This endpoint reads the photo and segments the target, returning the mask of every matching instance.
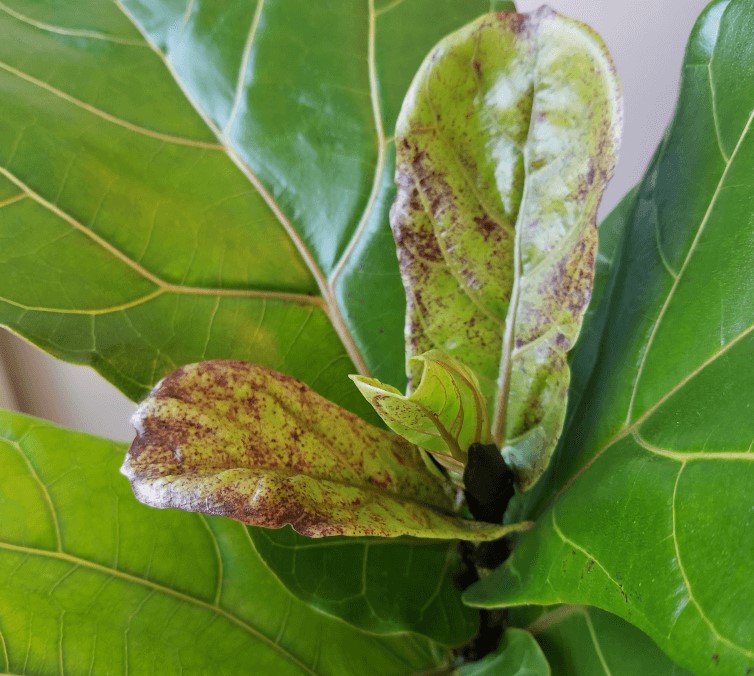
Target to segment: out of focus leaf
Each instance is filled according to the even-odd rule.
[[[181,673],[236,675],[242,673],[294,675],[428,672],[448,666],[449,652],[416,635],[403,633],[381,638],[325,616],[293,597],[269,570],[252,545],[246,527],[230,520],[176,511],[158,511],[139,504],[117,470],[125,449],[122,445],[65,430],[25,416],[0,411],[0,580],[0,671],[13,674],[90,673],[176,674]]]
[[[463,666],[457,672],[458,676],[550,676],[551,670],[547,660],[536,640],[529,632],[511,627],[506,630],[502,638],[498,649],[481,660]]]

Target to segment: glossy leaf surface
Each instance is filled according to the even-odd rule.
[[[531,634],[526,631],[515,628],[510,628],[505,631],[497,650],[481,660],[463,666],[456,672],[461,676],[550,676],[551,670],[546,658],[536,640]]]
[[[527,629],[536,639],[554,672],[560,676],[633,676],[640,674],[655,676],[690,676],[688,672],[674,664],[644,633],[612,614],[593,608],[582,606],[560,606],[540,609],[531,608],[517,609],[511,612],[510,620],[515,623],[525,620]]]
[[[250,529],[255,548],[293,594],[316,608],[337,616],[364,629],[381,633],[394,633],[408,627],[445,645],[460,645],[475,636],[479,624],[478,611],[460,603],[454,577],[458,567],[458,542],[422,540],[403,538],[342,538],[337,536],[318,540],[303,539],[288,527],[278,532],[258,528]],[[442,568],[436,569],[437,558],[446,562]],[[395,592],[396,587],[402,590],[399,597]],[[396,557],[402,565],[395,565]]]
[[[425,54],[441,37],[491,8],[488,0],[331,1],[315,5],[325,11],[318,20],[313,4],[302,0],[168,3],[164,1],[109,3],[81,0],[74,5],[7,0],[0,7],[0,168],[0,322],[61,359],[91,365],[133,399],[142,399],[159,379],[181,365],[208,359],[237,359],[259,363],[301,379],[329,399],[377,422],[376,417],[346,377],[355,367],[329,317],[340,314],[372,375],[402,387],[404,381],[402,308],[405,301],[386,213],[394,197],[392,129],[405,93]],[[381,563],[399,581],[412,552],[409,543],[392,547]],[[448,580],[445,550],[425,559],[427,576]],[[413,606],[425,603],[398,582],[382,593]],[[361,569],[349,555],[337,575],[352,582]],[[455,599],[455,613],[465,612],[452,585],[442,593]],[[234,106],[236,110],[231,132],[222,133]],[[495,2],[495,9],[512,9],[511,3]]]
[[[117,471],[124,449],[121,445],[56,428],[39,420],[0,412],[0,453],[3,469],[0,514],[0,623],[2,630],[0,669],[9,673],[181,673],[237,674],[241,672],[286,674],[401,673],[439,668],[449,657],[426,640],[405,634],[381,638],[320,614],[294,598],[270,572],[254,550],[245,527],[230,520],[180,512],[152,510],[138,503]]]
[[[419,382],[420,370],[409,358],[433,347],[445,351],[476,371],[488,399],[493,439],[517,472],[522,488],[529,488],[544,470],[561,431],[565,414],[569,377],[566,355],[577,336],[591,292],[597,241],[596,213],[603,189],[613,170],[621,127],[621,100],[612,63],[599,37],[585,26],[543,8],[532,14],[489,14],[442,41],[428,56],[412,84],[396,127],[398,197],[390,214],[407,298],[407,357],[412,389]]]
[[[298,533],[311,537],[335,535],[393,537],[403,535],[447,539],[492,540],[525,526],[501,526],[455,517],[452,485],[426,467],[417,448],[395,434],[369,425],[357,416],[334,405],[296,379],[246,362],[211,361],[182,367],[162,380],[138,408],[133,421],[138,432],[121,470],[130,480],[138,500],[157,508],[172,508],[226,516],[250,525],[277,528],[290,524]]]
[[[539,518],[537,528],[522,538],[509,564],[469,593],[470,600],[481,605],[531,603],[590,603],[620,615],[648,633],[677,663],[697,673],[744,673],[754,665],[754,592],[750,572],[750,554],[754,549],[753,457],[754,419],[751,414],[754,301],[750,271],[754,268],[754,242],[751,224],[754,211],[754,94],[750,34],[754,29],[754,9],[748,1],[714,2],[698,21],[687,49],[678,112],[626,218],[626,235],[595,321],[602,315],[604,330],[594,360],[595,365],[556,459],[528,511]]]
[[[407,397],[393,387],[382,383],[375,379],[361,376],[351,376],[357,387],[390,429],[417,445],[438,455],[438,462],[449,463],[450,468],[462,471],[468,449],[474,443],[489,443],[489,423],[485,401],[474,373],[460,362],[437,350],[433,350],[412,358],[412,363],[422,365],[421,379]]]
[[[182,364],[212,358],[237,358],[264,364],[305,380],[331,399],[370,414],[343,377],[356,368],[401,386],[404,380],[401,351],[403,293],[387,226],[386,208],[395,192],[384,176],[392,173],[390,131],[410,78],[428,49],[444,34],[487,10],[490,3],[408,0],[393,7],[343,1],[315,7],[306,2],[192,3],[187,7],[157,1],[80,5],[77,15],[41,6],[4,4],[0,14],[0,84],[4,106],[0,134],[0,192],[13,199],[0,210],[2,231],[14,237],[3,247],[0,321],[61,358],[91,364],[133,398],[142,398],[159,378]],[[373,279],[379,279],[380,294],[366,293]]]

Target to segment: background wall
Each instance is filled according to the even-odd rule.
[[[612,0],[548,0],[555,10],[589,24],[601,34],[612,53],[623,85],[625,101],[625,128],[620,160],[616,174],[603,199],[602,214],[606,214],[640,178],[672,114],[677,94],[679,71],[687,38],[697,16],[707,4],[707,0],[631,0],[627,2]],[[66,426],[117,439],[128,440],[132,435],[128,420],[135,405],[90,369],[59,362],[0,329],[0,406],[20,410],[49,419]],[[542,4],[541,0],[518,0],[519,11],[530,11]]]

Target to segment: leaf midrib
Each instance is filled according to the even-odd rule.
[[[189,91],[165,54],[158,48],[120,0],[115,0],[114,4],[142,36],[144,46],[149,47],[161,61],[187,100],[219,142],[208,143],[175,137],[141,127],[115,117],[12,67],[0,64],[0,68],[12,73],[96,115],[130,130],[170,142],[223,151],[253,186],[273,213],[306,264],[320,291],[320,296],[239,289],[214,289],[171,284],[161,279],[135,262],[104,239],[75,222],[73,218],[59,210],[25,186],[27,192],[35,201],[84,233],[164,292],[212,295],[245,296],[317,304],[325,311],[346,352],[360,374],[369,375],[368,367],[346,323],[335,296],[335,285],[365,229],[379,194],[388,141],[384,134],[377,90],[377,76],[375,62],[375,28],[376,16],[373,0],[369,0],[369,30],[368,61],[371,101],[377,137],[378,155],[371,192],[364,212],[329,281],[299,234],[265,186],[240,156],[228,139],[225,132],[215,125]],[[244,65],[247,61],[261,16],[264,0],[260,0],[255,11],[253,22],[245,45],[234,98],[234,113],[238,112],[245,75]],[[114,307],[112,311],[123,310],[160,295],[155,292]],[[10,15],[41,30],[52,30],[56,27],[39,24],[25,17]],[[95,39],[110,39],[110,36],[85,33],[80,36]],[[81,314],[106,313],[110,308],[85,312]],[[27,308],[42,311],[56,311],[51,308]],[[139,42],[129,40],[127,44],[139,45]],[[234,121],[232,116],[228,125],[228,132]],[[4,11],[4,5],[0,4],[0,11]]]
[[[522,268],[521,240],[523,227],[522,216],[525,212],[525,206],[528,195],[530,180],[529,153],[531,132],[534,125],[533,119],[537,101],[538,79],[538,68],[540,53],[540,29],[535,30],[536,40],[532,82],[532,93],[531,108],[528,116],[529,124],[525,141],[523,145],[524,168],[523,191],[516,216],[515,227],[513,266],[514,277],[508,311],[506,315],[497,385],[498,389],[494,408],[491,435],[496,446],[502,450],[506,440],[507,412],[515,342],[514,338],[520,295]]]
[[[362,235],[376,200],[384,164],[386,145],[376,87],[377,80],[374,62],[374,37],[376,18],[373,0],[369,0],[369,42],[367,58],[369,70],[370,90],[375,126],[378,134],[378,161],[373,180],[373,185],[366,209],[346,250],[335,268],[329,281],[299,234],[267,188],[235,150],[224,132],[217,127],[194,98],[167,57],[157,46],[120,0],[114,0],[117,7],[139,32],[144,40],[163,63],[188,101],[218,140],[228,156],[247,178],[270,208],[298,251],[318,285],[326,313],[359,374],[369,376],[370,371],[347,326],[335,296],[334,285],[356,245],[355,240]],[[252,48],[253,34],[247,41],[246,47]],[[237,84],[246,75],[241,71]]]
[[[337,479],[325,474],[321,475],[301,472],[281,466],[275,467],[256,467],[236,466],[224,467],[202,467],[199,476],[205,473],[212,474],[218,474],[228,471],[242,471],[257,475],[263,479],[270,475],[276,478],[286,479],[302,477],[324,484],[332,484],[338,487],[357,490],[374,497],[374,501],[378,503],[387,500],[414,506],[424,510],[432,512],[439,516],[463,522],[473,523],[452,511],[452,503],[448,502],[444,505],[422,500],[420,497],[397,492],[396,490],[383,488],[370,483],[367,477],[359,478],[358,483],[343,479]],[[162,482],[171,478],[177,478],[181,479],[195,476],[194,472],[188,471],[177,474],[165,475],[158,470],[154,478]],[[140,477],[140,481],[152,481],[152,477],[148,474],[144,477]]]

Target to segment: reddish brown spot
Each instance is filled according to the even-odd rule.
[[[525,28],[527,17],[527,15],[513,12],[498,12],[496,16],[500,23],[517,34],[520,34]]]
[[[489,240],[490,236],[497,231],[499,227],[495,220],[486,214],[474,218],[474,222],[477,224],[479,232],[483,235],[485,241]]]

